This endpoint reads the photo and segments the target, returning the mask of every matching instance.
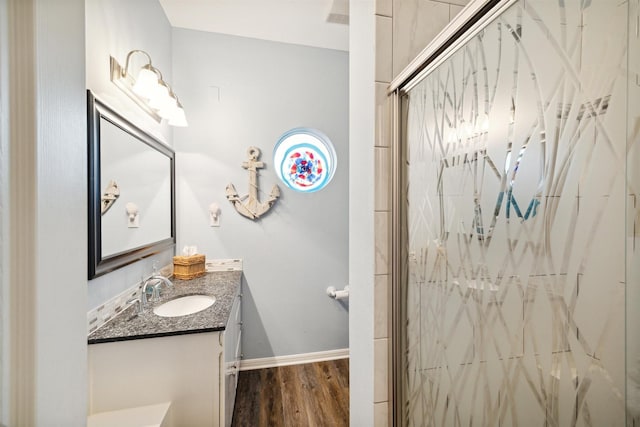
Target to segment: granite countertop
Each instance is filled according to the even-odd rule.
[[[92,344],[166,336],[225,330],[235,296],[241,283],[242,271],[220,271],[208,273],[201,277],[189,280],[172,279],[173,287],[162,286],[161,298],[157,301],[149,301],[144,308],[144,313],[136,314],[137,308],[135,303],[131,305],[122,311],[114,318],[89,335],[87,343]],[[205,294],[215,297],[216,301],[211,307],[193,314],[179,317],[160,317],[153,313],[154,307],[181,296]]]

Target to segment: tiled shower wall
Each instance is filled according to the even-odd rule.
[[[390,234],[391,208],[391,174],[392,108],[387,89],[393,78],[399,74],[463,8],[470,0],[449,0],[445,1],[425,0],[376,0],[375,10],[376,28],[376,60],[375,65],[376,105],[375,160],[375,231],[374,332],[374,416],[376,427],[388,426],[392,425],[391,416],[391,345],[391,270],[390,265],[391,245]]]

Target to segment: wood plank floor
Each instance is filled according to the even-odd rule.
[[[240,372],[232,426],[237,427],[333,427],[349,426],[349,358],[337,360]]]

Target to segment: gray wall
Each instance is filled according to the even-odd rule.
[[[96,96],[107,103],[135,124],[171,146],[172,129],[164,123],[160,125],[144,112],[110,81],[109,57],[114,56],[123,67],[127,53],[136,48],[150,53],[154,66],[160,69],[168,82],[173,83],[171,72],[171,27],[158,0],[86,0],[86,87],[94,92]],[[162,265],[170,264],[173,251],[169,250],[90,281],[89,280],[88,309],[95,308],[140,281],[142,275],[149,275],[152,271],[152,263],[156,260]],[[139,62],[143,56],[137,53],[134,57],[139,68],[145,62]]]
[[[325,291],[329,284],[340,288],[348,284],[348,214],[349,194],[348,171],[349,158],[348,135],[348,56],[346,52],[293,45],[174,28],[173,37],[174,88],[184,106],[190,126],[174,130],[174,142],[177,154],[178,198],[178,250],[185,245],[194,245],[209,258],[243,258],[245,275],[243,353],[247,359],[348,348],[348,305],[327,298]],[[296,193],[279,182],[272,167],[272,151],[280,135],[291,128],[305,126],[320,129],[332,139],[338,156],[338,169],[327,189],[311,194]],[[261,160],[268,166],[260,174],[260,196],[263,201],[274,183],[280,186],[282,197],[267,215],[255,222],[240,216],[225,198],[225,186],[232,182],[242,196],[248,192],[248,173],[240,165],[246,158],[246,149],[253,144],[262,150]],[[217,202],[222,209],[219,229],[209,227],[208,205]]]

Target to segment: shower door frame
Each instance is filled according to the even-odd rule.
[[[403,125],[406,121],[406,93],[459,48],[472,38],[489,23],[518,0],[472,0],[390,84],[388,91],[392,106],[391,177],[391,295],[391,380],[390,389],[392,395],[391,418],[394,426],[406,426],[404,407],[405,398],[402,388],[402,380],[405,369],[404,346],[406,339],[403,328],[405,316],[403,298],[402,285],[407,279],[404,263],[406,257],[405,244],[407,240],[406,217],[405,189],[407,185],[406,170],[403,166],[406,162],[406,150],[403,144]]]

